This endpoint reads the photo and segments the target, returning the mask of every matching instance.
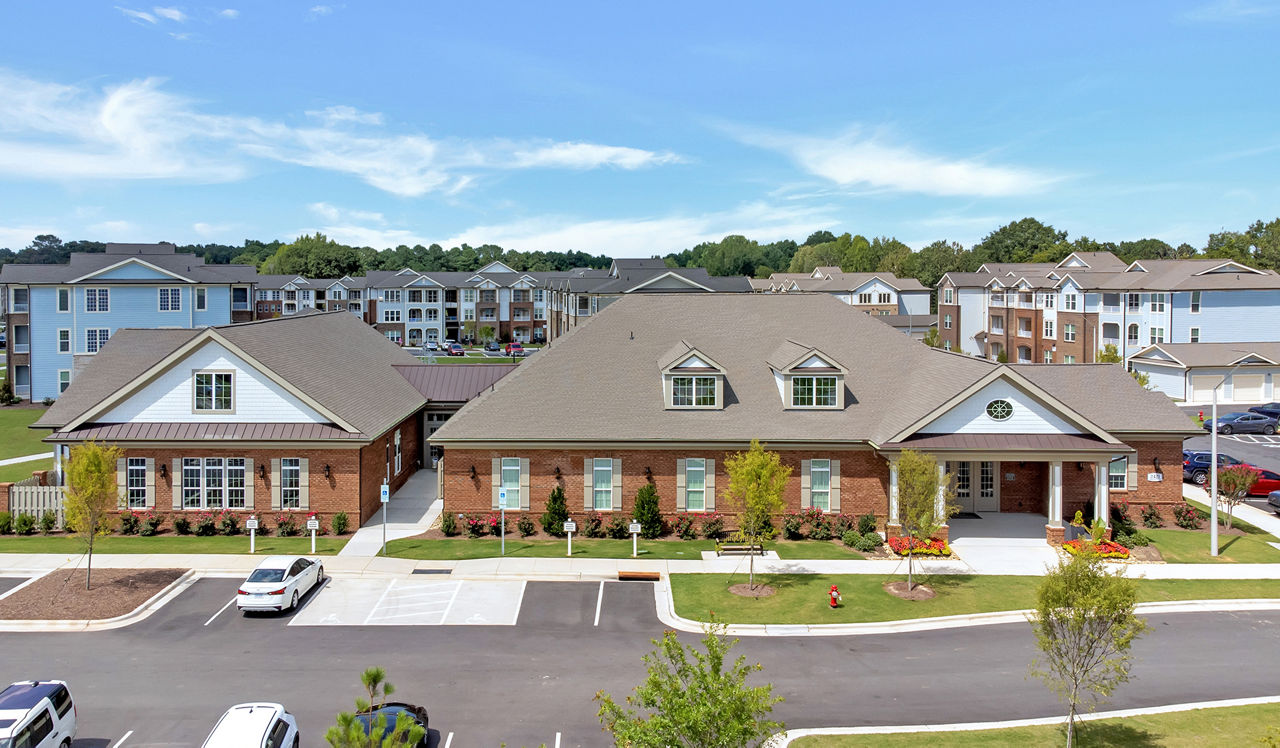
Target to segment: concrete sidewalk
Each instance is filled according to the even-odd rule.
[[[423,469],[418,471],[393,495],[386,509],[387,516],[385,538],[388,541],[416,536],[426,531],[439,515],[443,504],[436,501],[437,475],[435,470]],[[379,510],[365,525],[361,526],[340,552],[339,556],[376,556],[381,550],[384,537],[383,526],[383,513]]]
[[[1243,503],[1236,506],[1233,511],[1234,518],[1243,520],[1271,534],[1274,540],[1280,541],[1280,517],[1273,513]],[[1208,491],[1201,487],[1189,484],[1184,484],[1183,493],[1184,498],[1196,501],[1209,507]],[[1219,512],[1224,513],[1225,509],[1220,503]]]

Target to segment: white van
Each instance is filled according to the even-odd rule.
[[[204,743],[202,748],[297,748],[299,744],[299,734],[296,720],[281,704],[267,703],[247,703],[233,706],[221,717]]]
[[[26,681],[12,684],[0,692],[0,748],[69,748],[76,735],[76,711],[72,697],[65,681]]]

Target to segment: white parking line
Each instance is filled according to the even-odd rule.
[[[236,602],[236,598],[232,598],[221,608],[202,625],[207,626],[211,623],[223,612],[231,605]]]
[[[447,619],[450,612],[451,611],[458,596],[458,593],[461,587],[461,583],[455,584],[454,589],[447,606],[441,619],[443,621]]]
[[[119,748],[133,733],[132,729],[126,732],[111,748]]]
[[[555,741],[555,748],[560,748],[561,740],[561,733],[557,731]]]
[[[601,613],[602,601],[604,586],[604,580],[600,580],[596,609],[595,613],[594,626],[598,626]]]
[[[454,733],[450,732],[448,735],[444,744],[444,748],[450,748]]]
[[[367,624],[387,596],[396,582],[393,578],[388,584],[386,588],[375,604],[371,609],[364,622],[366,624]]]

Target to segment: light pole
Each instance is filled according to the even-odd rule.
[[[1210,507],[1210,523],[1211,556],[1216,558],[1219,554],[1218,520],[1217,516],[1218,494],[1218,412],[1218,390],[1225,384],[1226,378],[1232,375],[1234,371],[1244,365],[1246,361],[1242,360],[1224,374],[1223,379],[1212,389],[1212,403],[1210,425],[1211,442],[1210,491],[1209,499]],[[1231,351],[1233,352],[1248,353],[1244,351]]]

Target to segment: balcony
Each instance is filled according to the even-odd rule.
[[[11,313],[29,313],[29,304],[25,302],[13,302],[11,305]]]
[[[250,306],[249,302],[245,301],[246,302],[233,302],[232,307],[233,311],[250,311]]]
[[[14,343],[12,347],[12,352],[15,354],[28,354],[30,351],[30,343]]]
[[[31,395],[31,389],[30,385],[15,385],[13,388],[15,397],[29,399]]]
[[[1101,339],[1102,345],[1114,345],[1119,347],[1120,342],[1120,338],[1113,338],[1105,337]]]

